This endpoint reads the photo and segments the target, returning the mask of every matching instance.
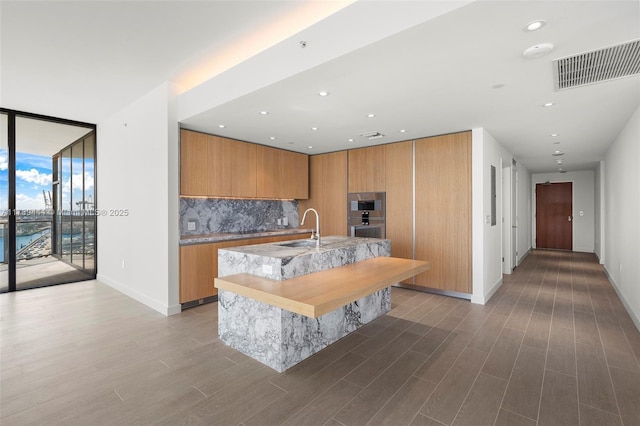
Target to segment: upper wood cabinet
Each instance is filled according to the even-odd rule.
[[[350,150],[348,152],[348,192],[385,192],[385,145],[375,146]]]
[[[256,197],[256,145],[192,131],[181,129],[181,148],[181,195],[208,196]]]
[[[472,258],[471,221],[472,201],[471,172],[471,132],[458,133],[415,140],[415,200],[416,204],[415,235],[416,259],[431,261],[431,266],[429,270],[416,276],[416,285],[468,294],[472,292]]]
[[[180,181],[180,195],[195,196],[258,198],[307,199],[309,182],[307,155],[182,129],[180,145],[181,158]]]
[[[257,145],[257,197],[262,198],[305,199],[309,198],[309,157],[305,154],[297,153],[265,146]]]
[[[332,153],[315,155],[310,157],[309,173],[310,177],[310,186],[309,199],[299,202],[300,219],[307,208],[314,208],[320,213],[320,227],[321,235],[347,235],[347,203],[347,151],[341,151]],[[309,222],[310,226],[316,222]]]
[[[180,195],[208,195],[208,173],[208,135],[200,133],[192,132],[182,129],[180,133]]]

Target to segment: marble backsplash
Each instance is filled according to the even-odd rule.
[[[299,224],[298,201],[294,200],[255,200],[233,199],[193,198],[180,198],[180,236],[195,235],[202,235],[218,233],[245,233],[292,228],[297,228]],[[193,229],[188,228],[190,222]]]

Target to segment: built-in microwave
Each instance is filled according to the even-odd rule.
[[[347,205],[348,207],[348,218],[362,218],[364,213],[369,219],[376,218],[385,218],[385,208],[386,192],[364,192],[362,193],[349,193]]]

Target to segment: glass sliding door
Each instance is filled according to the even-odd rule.
[[[8,205],[8,200],[9,196],[8,191],[9,186],[8,177],[8,115],[0,112],[0,293],[9,291],[9,279],[8,275],[9,263],[9,235],[8,226],[9,222]]]
[[[0,292],[12,291],[85,280],[95,278],[95,218],[93,204],[95,198],[94,175],[95,153],[95,125],[34,115],[0,108]]]

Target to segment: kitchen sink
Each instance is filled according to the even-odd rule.
[[[315,247],[316,245],[316,241],[308,240],[297,240],[295,241],[282,243],[276,244],[276,245],[284,247],[296,247],[294,248],[303,247]]]

